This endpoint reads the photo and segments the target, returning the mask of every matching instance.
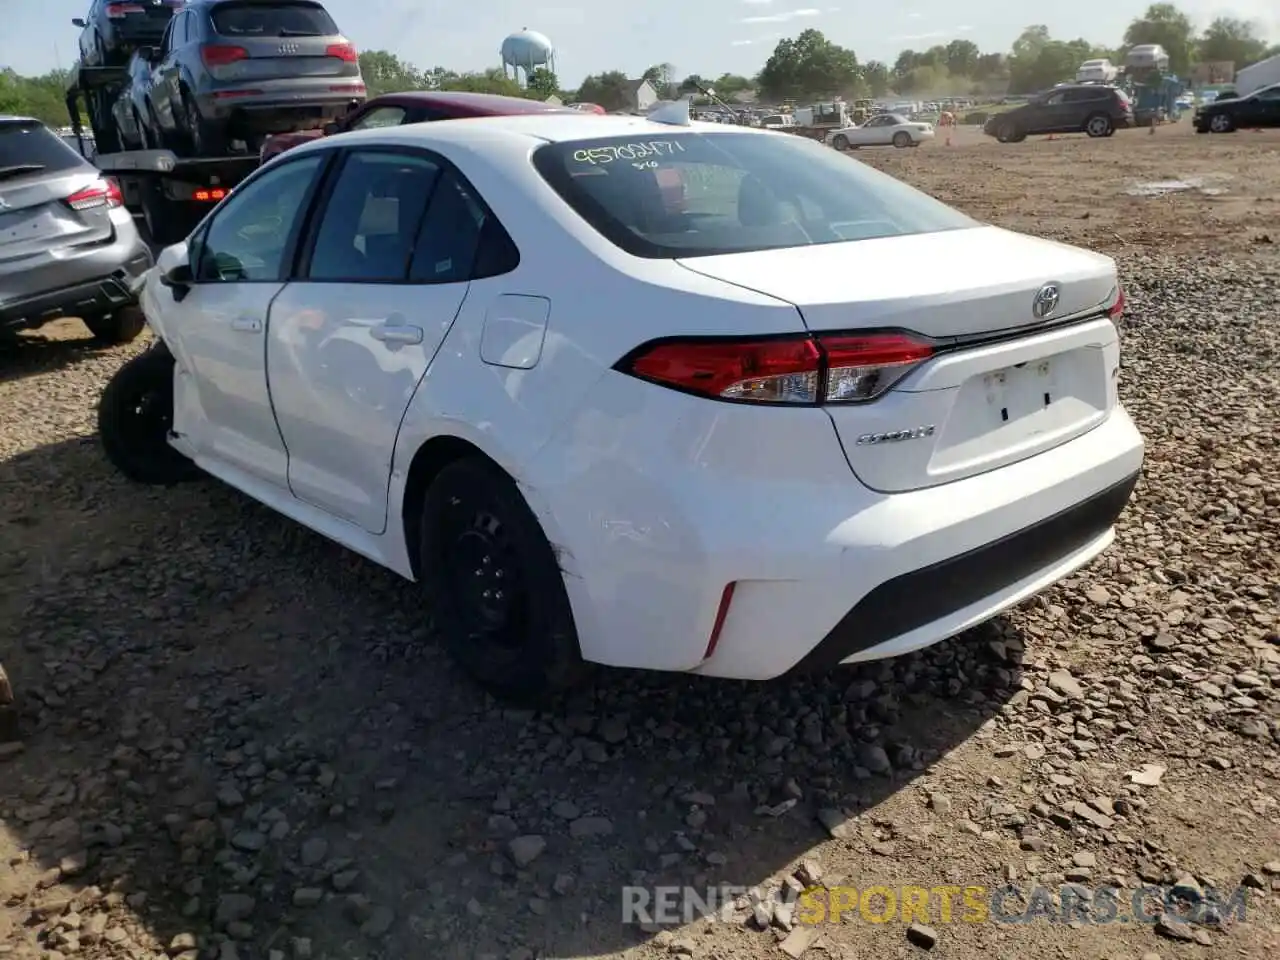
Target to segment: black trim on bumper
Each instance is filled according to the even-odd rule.
[[[1111,527],[1128,501],[1139,477],[1137,473],[1064,511],[990,543],[882,583],[860,600],[815,648],[792,669],[792,673],[831,668],[848,657],[950,615],[1045,568],[1081,548]]]
[[[108,312],[135,302],[136,298],[130,288],[130,279],[122,270],[119,274],[48,292],[0,306],[0,327],[15,329],[39,325],[48,320],[69,316],[95,315]]]

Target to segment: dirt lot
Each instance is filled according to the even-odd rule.
[[[1097,141],[1070,137],[1001,147],[970,130],[921,149],[857,154],[988,221],[1095,247],[1117,256],[1129,294],[1122,395],[1149,440],[1148,467],[1113,548],[1089,570],[1001,620],[922,654],[803,681],[751,685],[663,676],[603,675],[552,714],[502,709],[463,681],[433,644],[414,588],[210,481],[166,492],[130,487],[107,468],[93,435],[93,406],[104,381],[135,349],[95,350],[75,320],[53,323],[0,358],[0,650],[20,700],[23,746],[0,746],[0,958],[480,958],[688,956],[724,960],[929,956],[1017,960],[1280,956],[1280,711],[1278,406],[1280,132],[1194,137],[1184,124]],[[1003,923],[928,901],[930,931],[910,930],[876,893],[838,922],[804,924],[812,899],[789,908],[783,891],[808,885],[849,901],[848,887],[971,886],[1007,917],[1030,898],[1029,922]],[[759,887],[713,917],[660,930],[620,922],[625,884]],[[1130,908],[1144,885],[1192,899],[1200,890],[1247,891],[1247,911],[1200,909],[1195,922],[1137,923]],[[1140,185],[1175,179],[1200,185],[1159,196],[1130,195]],[[1119,889],[1116,922],[1107,919],[1106,887]]]

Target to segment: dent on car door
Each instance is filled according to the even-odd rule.
[[[164,304],[166,335],[180,363],[175,389],[175,431],[186,436],[205,468],[234,482],[245,475],[283,487],[287,485],[287,457],[274,416],[267,384],[265,339],[270,305],[290,273],[300,227],[327,155],[313,154],[273,167],[241,186],[194,239],[190,247],[194,282],[180,299]]]
[[[460,177],[438,159],[422,153],[352,150],[334,179],[324,210],[317,216],[298,280],[287,285],[271,307],[267,367],[276,416],[289,455],[288,482],[295,497],[375,534],[386,530],[387,492],[396,437],[403,415],[466,297],[471,268],[484,214],[478,205],[468,205]]]

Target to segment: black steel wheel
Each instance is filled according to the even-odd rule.
[[[478,683],[504,699],[531,702],[575,683],[583,668],[569,600],[555,552],[513,481],[494,465],[478,457],[455,461],[443,468],[428,489],[423,503],[420,544],[420,578],[437,628],[448,651]]]
[[[162,343],[131,359],[118,370],[104,389],[98,408],[98,426],[101,441],[108,460],[126,477],[138,483],[167,486],[196,478],[201,474],[196,464],[168,445],[168,437],[173,425],[174,396],[173,391],[174,359]]]

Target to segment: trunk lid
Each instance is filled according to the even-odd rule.
[[[1117,289],[1114,262],[1102,255],[990,227],[680,260],[685,268],[794,303],[811,332],[897,329],[915,332],[938,341],[939,354],[913,370],[885,394],[870,403],[826,405],[854,474],[868,487],[889,493],[923,488],[993,470],[1060,445],[1100,424],[1116,404],[1117,333],[1104,311]],[[1058,305],[1043,320],[1032,313],[1037,293],[1050,284],[1058,290]],[[1052,321],[1077,315],[1100,318],[1060,327]]]

